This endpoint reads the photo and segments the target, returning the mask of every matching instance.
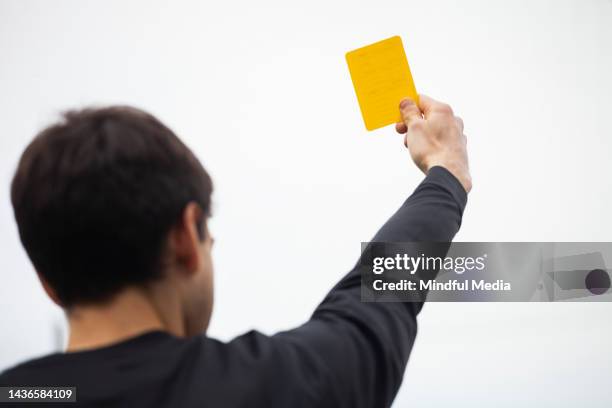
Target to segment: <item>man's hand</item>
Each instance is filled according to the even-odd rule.
[[[454,175],[461,183],[467,192],[471,191],[472,185],[469,169],[466,145],[467,141],[463,131],[463,122],[461,118],[455,116],[450,106],[435,100],[425,95],[419,95],[419,103],[418,107],[411,99],[403,99],[400,104],[400,109],[403,121],[396,124],[396,131],[401,134],[406,134],[404,142],[409,150],[414,163],[426,174],[432,166],[442,166]]]

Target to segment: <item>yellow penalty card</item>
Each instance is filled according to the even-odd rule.
[[[399,106],[401,99],[408,97],[418,103],[418,97],[400,36],[395,36],[390,38],[346,53],[346,59],[360,108],[367,130],[372,130],[402,121]]]

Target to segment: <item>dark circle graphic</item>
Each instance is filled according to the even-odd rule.
[[[606,292],[610,289],[611,285],[611,281],[610,276],[605,270],[601,269],[595,269],[590,271],[587,275],[585,279],[585,283],[586,287],[589,291],[595,295],[600,295]]]

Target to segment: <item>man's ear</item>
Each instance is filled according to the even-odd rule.
[[[199,248],[199,244],[201,243],[199,227],[203,221],[203,213],[200,206],[194,202],[190,202],[185,207],[180,218],[170,231],[170,248],[172,248],[174,259],[186,270],[190,272],[198,270],[200,262],[202,262]]]
[[[56,292],[51,286],[48,282],[41,274],[37,272],[37,275],[46,293],[49,297],[57,306],[62,307],[64,307],[63,306],[56,293]]]

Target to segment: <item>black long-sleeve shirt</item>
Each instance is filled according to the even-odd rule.
[[[0,375],[0,386],[76,386],[77,403],[69,406],[173,407],[385,407],[391,404],[400,385],[417,330],[416,317],[423,303],[413,302],[365,303],[360,300],[360,277],[356,266],[331,290],[306,323],[295,329],[267,336],[253,330],[226,343],[202,335],[191,338],[178,338],[161,331],[149,332],[117,344],[88,351],[54,354],[21,364]],[[434,167],[414,192],[376,234],[372,241],[387,242],[431,241],[450,242],[459,228],[468,196],[458,180],[443,167]]]

